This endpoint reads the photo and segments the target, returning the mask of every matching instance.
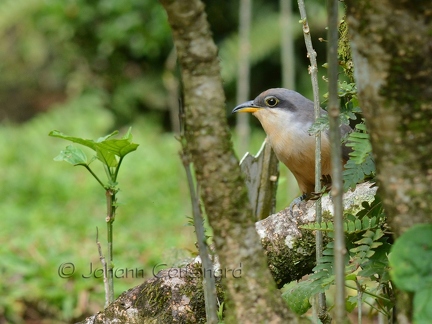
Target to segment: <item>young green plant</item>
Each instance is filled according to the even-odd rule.
[[[56,130],[50,132],[49,136],[61,138],[76,143],[83,145],[93,150],[96,154],[89,160],[85,152],[81,149],[72,145],[67,146],[65,150],[62,150],[58,156],[53,159],[56,161],[65,161],[75,166],[84,166],[90,173],[105,190],[107,206],[107,215],[105,220],[107,225],[108,264],[106,263],[101,251],[99,243],[98,245],[100,258],[104,268],[105,298],[105,307],[114,301],[113,260],[113,224],[117,207],[116,199],[116,195],[119,190],[117,180],[120,167],[125,156],[137,149],[138,145],[132,142],[131,127],[128,131],[121,139],[112,138],[119,133],[115,131],[110,134],[100,138],[95,141],[66,135]],[[99,160],[102,164],[106,174],[107,181],[103,182],[89,166],[94,160]]]

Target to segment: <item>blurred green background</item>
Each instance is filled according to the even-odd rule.
[[[116,295],[152,276],[152,268],[162,263],[169,265],[196,254],[193,228],[187,225],[190,215],[190,202],[184,172],[178,156],[179,146],[175,136],[179,81],[170,32],[163,9],[157,1],[143,0],[1,0],[0,5],[0,150],[1,183],[0,268],[0,323],[57,323],[71,322],[97,312],[104,306],[104,292],[101,278],[83,278],[100,265],[95,239],[97,226],[102,245],[106,236],[104,191],[85,169],[52,160],[69,143],[46,135],[55,128],[69,135],[95,139],[117,129],[124,133],[131,125],[135,143],[141,144],[137,151],[127,156],[120,171],[118,201],[120,205],[114,227],[114,252],[115,268],[130,270],[115,281]],[[281,86],[279,1],[256,0],[253,4],[250,94],[252,98],[267,88]],[[228,112],[235,106],[239,1],[205,1],[209,20],[220,51],[222,72],[227,98],[227,117],[232,126],[235,122]],[[301,27],[296,17],[294,34],[296,90],[311,98],[311,89]],[[325,62],[324,45],[316,40],[325,35],[325,8],[317,1],[308,3],[311,27],[320,65]],[[256,120],[250,119],[253,126],[249,150],[255,154],[265,137]],[[289,204],[285,171],[281,168],[283,173],[278,196],[278,210]],[[66,273],[70,262],[75,266],[74,275],[62,279],[58,271],[64,263]]]

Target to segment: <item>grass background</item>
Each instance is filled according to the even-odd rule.
[[[103,189],[84,168],[52,160],[56,155],[70,143],[47,135],[51,130],[57,129],[69,135],[95,139],[111,132],[114,124],[112,116],[104,108],[99,96],[89,93],[67,104],[39,115],[27,123],[19,125],[7,124],[0,125],[0,143],[1,151],[0,166],[2,183],[0,187],[1,207],[0,244],[0,295],[0,322],[23,323],[45,318],[44,323],[70,322],[83,316],[95,313],[103,307],[104,299],[103,284],[98,272],[88,278],[90,271],[101,267],[95,242],[97,226],[100,240],[105,251],[106,226],[105,221],[105,194]],[[156,115],[149,114],[135,121],[132,127],[134,142],[140,144],[139,149],[126,157],[120,170],[118,201],[120,205],[114,227],[114,260],[119,278],[115,280],[116,297],[122,292],[153,276],[153,268],[168,267],[196,253],[193,228],[187,225],[191,212],[190,201],[185,174],[178,155],[180,147],[173,134],[162,131],[161,122]],[[278,209],[284,208],[290,201],[282,178],[278,195]],[[265,136],[260,129],[253,133],[250,152],[257,152]],[[74,265],[74,274],[67,278],[59,276],[59,268],[65,263]],[[162,263],[168,266],[157,266]],[[66,267],[65,272],[72,270]]]

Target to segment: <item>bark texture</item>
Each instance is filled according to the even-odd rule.
[[[359,99],[370,133],[376,164],[379,184],[388,219],[396,238],[413,225],[417,223],[431,223],[432,217],[432,137],[432,6],[430,1],[385,0],[381,1],[363,0],[359,1],[347,0],[347,20],[349,25],[354,66]],[[408,323],[411,319],[409,297],[400,295],[397,302],[398,316],[398,323]]]
[[[174,268],[162,270],[153,277],[142,284],[125,292],[113,303],[103,311],[84,320],[80,324],[104,323],[153,323],[157,324],[174,323],[206,323],[204,296],[202,287],[201,266],[198,258],[183,268]],[[257,222],[255,227],[265,252],[268,257],[268,266],[278,286],[282,286],[286,283],[296,280],[310,273],[315,264],[315,237],[313,231],[300,229],[299,226],[315,221],[315,204],[312,200],[296,206],[293,215],[288,208],[270,216],[264,220]],[[377,188],[367,182],[357,186],[356,191],[346,193],[344,197],[345,210],[355,213],[363,208],[361,204],[365,201],[370,203],[374,200]],[[214,272],[207,271],[205,275],[215,275],[219,304],[224,301],[224,291],[221,283],[230,279],[237,280],[247,275],[242,265],[230,270],[215,264]],[[332,205],[329,197],[323,197],[323,204],[324,216],[331,219]],[[261,323],[258,321],[247,321],[241,323]],[[296,323],[288,320],[287,323]],[[281,292],[275,292],[279,296]]]
[[[244,275],[240,278],[227,278],[225,284],[228,295],[228,313],[227,322],[247,323],[252,322],[280,323],[293,318],[281,299],[267,266],[267,262],[254,227],[253,217],[243,179],[237,159],[234,154],[226,119],[225,100],[217,55],[217,49],[213,41],[202,2],[198,0],[185,1],[175,0],[160,0],[167,13],[181,69],[184,95],[184,105],[186,117],[185,134],[189,151],[195,168],[197,180],[201,189],[201,194],[209,221],[214,231],[214,244],[223,269],[235,269],[242,265]]]

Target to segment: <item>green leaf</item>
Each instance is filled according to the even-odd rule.
[[[89,140],[76,137],[69,136],[62,133],[56,130],[54,130],[49,133],[49,136],[56,137],[71,141],[88,147],[94,150],[95,150],[95,143],[93,140]]]
[[[414,292],[424,289],[424,287],[432,287],[432,224],[419,224],[413,226],[397,239],[391,250],[389,257],[390,266],[391,268],[390,273],[394,282],[399,289]]]
[[[367,237],[363,237],[363,238],[353,243],[358,244],[360,245],[361,244],[371,245],[373,242],[373,240],[371,238]]]
[[[353,222],[348,222],[348,231],[351,232],[355,232],[355,223]]]
[[[355,222],[355,227],[357,231],[363,230],[362,229],[362,225],[360,219],[356,219]]]
[[[317,118],[311,126],[308,131],[308,132],[310,135],[314,135],[318,133],[319,132],[327,131],[329,128],[329,122],[328,115],[324,115],[324,116]]]
[[[115,154],[111,152],[108,150],[101,148],[97,146],[96,149],[97,157],[101,162],[109,167],[115,167],[118,165],[118,161]]]
[[[363,229],[366,229],[370,227],[370,221],[369,217],[365,216],[362,219],[362,225]]]
[[[71,145],[70,145],[66,147],[66,149],[61,151],[59,155],[54,158],[55,161],[65,161],[75,166],[78,165],[87,165],[87,157],[85,153],[80,149]]]
[[[347,298],[345,302],[345,307],[347,311],[347,312],[351,313],[357,306],[358,299],[357,296],[351,296]]]
[[[350,249],[351,252],[355,253],[368,251],[371,248],[367,245],[360,245],[360,246]]]
[[[333,256],[328,256],[328,255],[326,256],[324,255],[320,257],[319,262],[322,263],[332,263],[333,261]]]
[[[375,231],[374,235],[373,240],[376,241],[382,237],[384,236],[384,232],[379,228]]]
[[[98,143],[97,142],[97,147],[102,150],[106,150],[122,158],[123,157],[129,153],[136,150],[139,145],[134,143],[133,142],[132,144],[130,139],[111,139]]]
[[[287,290],[282,294],[282,297],[286,302],[291,310],[297,314],[301,315],[307,312],[311,307],[309,300],[312,295],[317,288],[314,282],[307,281],[303,281],[298,283],[290,283]]]
[[[356,184],[360,182],[367,177],[373,176],[375,172],[375,164],[372,157],[372,149],[370,141],[370,137],[367,131],[365,123],[361,123],[356,126],[354,131],[350,133],[346,142],[346,146],[352,148],[352,152],[349,153],[350,158],[346,164],[343,172],[344,184],[344,190],[346,191],[350,188],[354,188]]]
[[[101,162],[109,167],[116,167],[118,164],[118,158],[116,157],[122,158],[131,152],[136,150],[139,145],[132,142],[131,128],[129,128],[128,132],[124,135],[122,139],[113,139],[112,137],[118,134],[118,131],[115,131],[103,137],[101,137],[95,141],[66,135],[56,130],[50,132],[49,136],[61,138],[70,141],[86,146],[92,149],[96,152],[97,157]]]
[[[110,134],[107,135],[103,137],[98,138],[96,141],[98,143],[102,142],[118,134],[119,132],[116,130],[114,131]]]
[[[122,158],[131,152],[136,150],[139,144],[131,143],[129,139],[108,139],[96,144],[96,150],[99,158],[102,162],[111,167],[117,166],[118,162],[116,156]]]
[[[375,251],[371,249],[367,251],[366,254],[366,258],[368,258],[368,259],[372,257],[375,253]]]
[[[370,245],[371,249],[375,249],[380,246],[383,245],[383,242],[375,242]]]
[[[432,286],[424,286],[416,292],[413,299],[413,303],[414,311],[413,310],[414,318],[414,324],[427,324],[432,322]]]

